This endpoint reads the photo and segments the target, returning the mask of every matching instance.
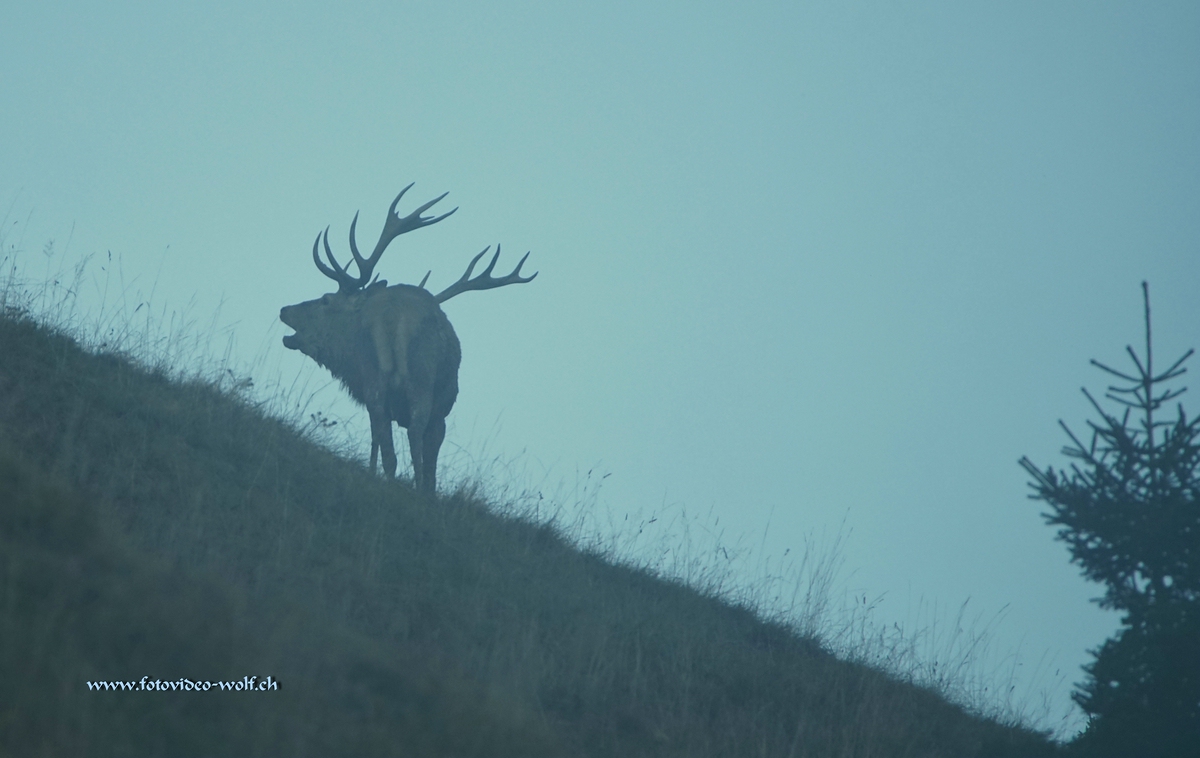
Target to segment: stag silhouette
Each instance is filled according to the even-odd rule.
[[[491,275],[500,254],[499,244],[487,267],[475,278],[470,277],[476,264],[490,249],[490,245],[474,257],[459,280],[435,296],[424,288],[429,273],[417,287],[403,284],[388,286],[384,279],[367,284],[384,250],[399,235],[442,221],[458,209],[431,218],[420,215],[449,194],[445,192],[401,219],[395,210],[409,185],[392,201],[382,233],[370,257],[361,257],[356,242],[357,212],[350,226],[349,247],[359,276],[352,276],[336,261],[328,242],[328,226],[314,241],[312,255],[319,272],[338,283],[339,291],[280,309],[280,320],[296,332],[283,338],[283,344],[314,359],[341,382],[353,399],[368,410],[372,434],[371,471],[376,471],[377,456],[381,453],[384,475],[395,476],[397,463],[392,434],[393,421],[407,430],[416,488],[429,493],[435,492],[437,457],[445,435],[445,421],[457,398],[461,345],[440,304],[466,291],[482,290],[532,281],[538,275],[519,276],[528,251],[510,274],[498,278]],[[320,260],[319,246],[322,242],[328,266]]]

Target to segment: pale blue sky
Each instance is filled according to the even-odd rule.
[[[377,268],[386,279],[445,286],[485,244],[504,243],[503,268],[528,250],[536,283],[459,297],[445,307],[463,343],[462,390],[446,446],[478,447],[500,418],[491,452],[518,453],[560,477],[595,466],[611,473],[600,498],[618,513],[675,504],[715,513],[732,533],[768,534],[763,548],[774,556],[847,516],[852,585],[886,597],[885,618],[904,618],[912,598],[1010,613],[994,644],[1036,660],[1049,650],[1070,680],[1116,623],[1087,601],[1102,590],[1084,583],[1026,495],[1019,457],[1061,465],[1059,417],[1081,430],[1089,412],[1079,386],[1103,387],[1088,358],[1121,364],[1126,343],[1140,344],[1140,280],[1150,280],[1160,356],[1173,358],[1196,343],[1200,180],[1200,9],[1192,3],[611,3],[256,3],[8,3],[0,36],[0,199],[22,246],[36,252],[49,238],[79,254],[112,250],[159,300],[209,313],[221,302],[247,362],[271,345],[285,374],[302,370],[306,358],[282,350],[278,308],[330,290],[308,258],[313,236],[327,225],[342,256],[350,217],[361,208],[360,235],[369,245],[395,192],[415,180],[402,212],[449,189],[454,218],[396,241]]]

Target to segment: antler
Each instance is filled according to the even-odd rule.
[[[525,254],[511,273],[506,276],[499,278],[490,276],[501,252],[499,243],[497,249],[487,267],[474,279],[470,277],[475,265],[490,250],[490,245],[473,258],[462,277],[456,282],[436,296],[437,302],[441,303],[463,292],[474,290],[484,290],[512,284],[526,283],[531,281],[537,276],[537,272],[525,278],[519,275],[522,265],[528,257],[529,251]]]
[[[321,273],[339,283],[339,292],[351,292],[364,288],[383,252],[392,240],[403,233],[436,223],[453,214],[458,208],[432,218],[421,217],[423,213],[446,196],[448,191],[421,206],[404,218],[400,218],[396,213],[396,206],[405,193],[413,186],[415,181],[403,189],[392,202],[380,237],[370,257],[365,259],[361,256],[357,247],[355,230],[358,216],[357,211],[350,227],[349,238],[351,252],[359,272],[357,277],[350,276],[333,256],[328,243],[328,228],[317,236],[313,249],[313,260]],[[323,240],[326,257],[330,265],[326,266],[319,258],[318,246]]]

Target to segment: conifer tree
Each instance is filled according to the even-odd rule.
[[[1122,612],[1122,628],[1093,653],[1095,659],[1084,667],[1087,677],[1072,697],[1090,717],[1088,729],[1073,745],[1081,754],[1101,756],[1200,756],[1200,419],[1188,419],[1181,403],[1173,420],[1164,420],[1163,406],[1186,390],[1162,386],[1183,375],[1191,349],[1162,373],[1154,374],[1148,285],[1143,281],[1146,345],[1144,361],[1127,345],[1136,373],[1123,373],[1092,359],[1091,364],[1127,384],[1109,387],[1105,396],[1123,408],[1119,416],[1106,412],[1086,388],[1082,391],[1101,419],[1087,422],[1092,431],[1090,444],[1084,445],[1065,423],[1059,422],[1072,442],[1062,453],[1073,460],[1068,469],[1041,471],[1024,456],[1018,463],[1033,477],[1031,498],[1048,503],[1047,523],[1059,527],[1056,537],[1068,544],[1072,561],[1080,565],[1086,578],[1107,585],[1104,596],[1096,599],[1101,607]]]

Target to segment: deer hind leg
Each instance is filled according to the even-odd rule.
[[[428,491],[436,491],[436,481],[438,454],[445,436],[446,428],[445,419],[434,414],[429,420],[424,437],[423,462],[424,467],[423,482],[428,482]]]
[[[426,451],[425,440],[431,414],[430,402],[415,403],[407,430],[414,475],[414,484],[419,491],[432,492],[434,488],[433,478],[427,476]],[[433,459],[436,461],[436,452]]]
[[[392,421],[390,415],[382,409],[377,409],[369,411],[372,436],[371,470],[374,474],[377,453],[382,453],[382,471],[385,476],[391,478],[395,476],[397,462],[391,428]]]

